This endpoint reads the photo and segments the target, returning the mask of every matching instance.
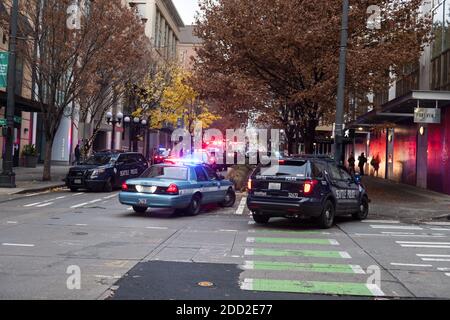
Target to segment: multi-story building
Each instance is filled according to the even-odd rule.
[[[13,162],[14,166],[18,166],[22,164],[21,152],[26,144],[36,144],[37,113],[39,109],[31,100],[31,88],[28,84],[31,78],[31,70],[24,65],[21,57],[18,53],[16,68],[16,82],[15,86],[16,102],[14,122],[13,155]],[[6,88],[0,88],[0,119],[4,119],[6,110],[7,96]],[[9,40],[7,34],[7,30],[0,29],[0,52],[8,52]],[[0,0],[0,12],[9,12],[11,5],[11,0]],[[0,129],[0,165],[1,165],[5,150],[4,146],[5,142]],[[21,16],[19,22],[22,27],[27,26],[28,21]],[[19,27],[19,31],[23,29]],[[19,34],[19,37],[23,36]]]
[[[180,63],[185,70],[191,70],[193,66],[193,61],[197,56],[196,49],[202,46],[202,40],[194,34],[195,25],[188,25],[180,29],[180,39],[178,45],[178,54]]]
[[[407,75],[383,92],[377,94],[374,99],[375,109],[359,117],[352,125],[361,133],[356,140],[356,155],[362,152],[368,152],[369,164],[371,159],[378,156],[381,161],[379,173],[380,177],[425,188],[444,193],[450,194],[450,48],[450,0],[423,0],[422,12],[433,14],[433,30],[435,37],[434,43],[426,47],[419,61],[405,69]]]

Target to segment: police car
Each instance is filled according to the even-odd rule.
[[[249,194],[247,200],[247,205],[251,212],[256,223],[265,225],[273,217],[300,218],[315,218],[321,228],[329,228],[333,226],[335,216],[351,214],[355,220],[363,220],[367,218],[369,210],[369,197],[364,187],[357,178],[352,177],[345,169],[338,167],[331,158],[310,157],[304,157],[281,159],[278,163],[265,166],[259,166],[252,174],[248,182]]]
[[[101,191],[110,192],[115,188],[119,188],[127,179],[139,177],[149,166],[147,161],[143,155],[138,153],[115,151],[104,151],[96,153],[83,163],[70,169],[66,179],[66,185],[71,191],[75,192],[80,189],[86,189],[94,191]]]
[[[202,205],[206,204],[217,203],[223,207],[231,207],[235,204],[236,197],[233,183],[216,174],[216,172],[206,165],[197,163],[179,161],[175,163],[168,163],[155,165],[151,167],[146,171],[137,179],[131,179],[126,181],[122,187],[122,191],[119,195],[119,202],[128,206],[132,206],[135,212],[142,213],[146,212],[148,208],[167,208],[174,209],[178,212],[193,216],[199,214]]]

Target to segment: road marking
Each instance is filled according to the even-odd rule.
[[[36,245],[32,244],[26,244],[10,243],[2,243],[3,246],[10,246],[25,247],[33,247]]]
[[[78,196],[85,194],[84,192],[80,192],[82,193],[77,193],[72,195],[73,197]]]
[[[430,230],[437,231],[450,231],[450,229],[446,228],[430,228]]]
[[[423,230],[423,228],[416,226],[397,226],[379,225],[370,225],[371,228],[376,229],[391,229],[408,230]]]
[[[417,254],[418,257],[433,257],[446,258],[450,258],[450,255],[433,254],[432,254]]]
[[[119,279],[122,277],[120,276],[114,276],[100,275],[96,275],[93,277],[97,278],[110,279]]]
[[[90,203],[85,202],[87,203],[83,203],[72,206],[69,208],[73,209],[85,206],[86,205]]]
[[[241,284],[241,289],[244,290],[257,291],[280,292],[305,293],[330,294],[341,295],[370,296],[384,296],[384,294],[379,287],[373,284],[342,282],[331,282],[309,281],[276,280],[264,279],[250,279],[246,278]]]
[[[424,261],[428,261],[432,262],[430,261],[439,262],[450,262],[450,259],[438,258],[420,258]]]
[[[150,229],[161,230],[166,230],[169,228],[167,227],[146,227],[146,229]]]
[[[255,221],[249,221],[248,224],[251,225],[255,225],[256,224]]]
[[[232,230],[220,229],[219,232],[238,232],[238,230]]]
[[[24,207],[30,207],[41,204],[43,202],[38,202],[36,203],[35,203],[24,205]]]
[[[446,276],[450,277],[450,273],[445,273]]]
[[[450,271],[450,268],[437,268],[437,270],[442,271]]]
[[[261,256],[284,257],[306,257],[327,258],[350,259],[351,257],[347,252],[341,251],[331,251],[309,250],[278,250],[274,249],[254,248],[249,248],[244,250],[244,255],[249,256]]]
[[[401,244],[416,244],[433,245],[450,245],[450,242],[425,242],[407,241],[396,241],[396,243]]]
[[[237,215],[243,215],[244,209],[245,211],[247,197],[242,197],[242,198],[238,207],[235,213]]]
[[[432,265],[426,264],[414,264],[398,263],[390,263],[391,265],[396,266],[402,266],[419,267],[432,267]]]
[[[303,231],[305,230],[291,231],[277,230],[269,229],[254,229],[247,231],[250,233],[265,233],[284,234],[318,234],[329,235],[330,233],[321,232],[317,231]]]
[[[330,245],[339,245],[339,244],[336,240],[332,239],[326,239],[304,238],[279,238],[259,237],[248,237],[246,241],[249,243],[254,243],[277,244],[307,244]]]
[[[401,247],[410,248],[437,248],[446,249],[450,248],[450,246],[440,245],[412,245],[402,244]]]
[[[89,226],[86,224],[76,224],[76,226]]]
[[[415,233],[399,232],[380,232],[383,234],[396,234],[411,235],[415,235]]]
[[[441,235],[429,235],[405,234],[376,234],[360,233],[356,233],[353,235],[358,236],[371,236],[386,237],[390,236],[395,237],[408,237],[427,238],[444,238],[447,236]]]
[[[245,261],[244,265],[241,267],[246,270],[255,270],[278,271],[290,271],[297,272],[295,271],[307,272],[330,273],[341,273],[362,274],[366,274],[363,270],[360,265],[337,264],[309,263],[276,262],[264,261]]]
[[[399,224],[400,222],[401,221],[391,220],[364,220],[361,222],[368,223],[379,223],[384,224],[382,223],[387,224]]]
[[[425,222],[424,224],[428,225],[443,226],[450,226],[450,222]]]
[[[16,224],[19,222],[15,221],[7,221],[7,224]]]
[[[42,204],[35,206],[41,208],[42,207],[46,207],[51,205],[55,203],[53,202],[50,202]]]
[[[36,193],[26,195],[26,197],[31,197],[43,194],[48,193],[48,191],[44,192]]]
[[[104,197],[103,199],[107,200],[113,198],[117,196],[117,194],[115,194],[113,195]]]

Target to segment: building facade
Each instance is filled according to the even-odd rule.
[[[375,109],[359,117],[352,124],[358,132],[355,142],[354,150],[356,155],[366,151],[369,161],[366,171],[376,174],[370,163],[373,158],[380,158],[380,168],[377,176],[398,182],[421,187],[443,193],[450,194],[450,161],[449,157],[450,141],[450,0],[423,1],[422,11],[433,13],[433,30],[435,37],[434,42],[426,48],[419,61],[414,65],[408,67],[406,76],[398,81],[384,92],[377,94],[374,99]],[[347,154],[353,149],[351,145],[347,150]]]

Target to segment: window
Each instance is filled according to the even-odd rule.
[[[304,161],[294,161],[291,163],[289,163],[272,166],[260,168],[260,173],[257,175],[266,176],[287,176],[298,177],[302,178],[307,177],[308,169],[308,163]]]
[[[187,180],[188,178],[188,168],[184,167],[170,166],[152,166],[152,167],[148,169],[142,174],[141,178],[155,178],[160,179],[181,180]]]
[[[342,180],[342,177],[339,170],[337,166],[332,164],[329,164],[329,173],[331,180],[335,181],[338,180]]]
[[[204,168],[207,174],[209,179],[211,180],[218,181],[219,179],[216,173],[209,167],[207,167],[205,166]]]
[[[197,181],[208,181],[208,179],[205,173],[201,167],[195,167],[196,177],[197,175]]]

